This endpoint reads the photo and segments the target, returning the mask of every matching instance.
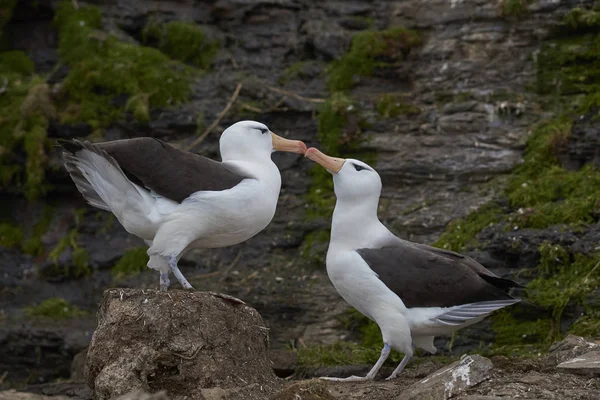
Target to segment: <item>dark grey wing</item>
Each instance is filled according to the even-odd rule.
[[[403,244],[373,249],[358,249],[358,253],[386,286],[400,297],[407,307],[450,307],[464,304],[513,299],[504,288],[496,286],[460,259],[445,257],[411,244]]]
[[[89,144],[104,151],[116,161],[129,179],[138,184],[152,190],[159,195],[175,201],[181,202],[192,194],[198,191],[217,191],[229,189],[241,182],[246,177],[228,169],[221,163],[202,156],[178,149],[158,139],[144,137]],[[67,141],[59,139],[59,144],[69,151],[74,154],[83,148],[80,141],[75,140]]]
[[[426,245],[425,244],[413,243],[413,245],[425,251],[431,252],[442,257],[448,258],[452,260],[455,260],[477,272],[481,277],[491,283],[495,286],[507,289],[515,287],[522,288],[525,286],[511,280],[499,277],[472,258],[468,256],[448,250],[438,248]]]

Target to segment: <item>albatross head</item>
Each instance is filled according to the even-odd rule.
[[[270,154],[275,151],[293,152],[295,153],[304,154],[307,148],[302,141],[286,139],[277,135],[269,130],[265,124],[254,121],[239,121],[226,129],[222,134],[220,141],[220,150],[221,156],[224,161],[228,160],[252,158],[263,158],[270,159]]]
[[[312,146],[305,152],[305,156],[322,166],[333,175],[334,189],[337,199],[343,201],[350,201],[355,200],[362,201],[366,198],[371,197],[379,199],[382,187],[382,183],[379,174],[371,167],[365,163],[359,160],[348,158],[337,158],[328,156]]]

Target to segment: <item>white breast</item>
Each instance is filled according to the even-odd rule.
[[[279,191],[274,192],[266,183],[253,179],[246,179],[232,189],[216,192],[204,192],[193,195],[187,200],[182,205],[190,215],[189,219],[190,223],[197,223],[202,232],[199,232],[198,237],[188,248],[200,247],[205,248],[228,246],[242,242],[252,237],[265,228],[273,218],[276,208]]]

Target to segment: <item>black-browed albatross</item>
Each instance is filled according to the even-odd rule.
[[[333,176],[336,203],[332,218],[330,241],[326,259],[327,273],[338,293],[353,307],[379,325],[384,345],[379,359],[365,377],[323,378],[341,381],[356,381],[373,379],[387,358],[392,348],[404,353],[404,358],[388,379],[393,379],[401,372],[413,354],[415,346],[435,354],[434,337],[447,334],[480,321],[492,312],[520,301],[507,293],[511,287],[522,287],[518,283],[497,276],[471,258],[457,253],[403,240],[397,237],[379,221],[377,213],[382,184],[378,172],[360,160],[329,157],[315,148],[309,148],[305,155],[328,170]]]
[[[222,132],[219,143],[222,162],[178,149],[158,139],[145,137],[94,143],[76,140],[59,140],[59,144],[67,151],[63,153],[65,166],[81,194],[92,206],[112,212],[127,231],[143,239],[149,247],[148,251],[149,259],[147,266],[160,272],[160,288],[167,291],[170,271],[186,290],[193,288],[177,267],[177,262],[184,253],[193,248],[210,248],[230,246],[247,240],[265,228],[274,216],[281,185],[280,171],[270,158],[273,151],[283,151],[304,154],[307,145],[300,141],[286,139],[275,134],[264,124],[253,121],[239,121]]]

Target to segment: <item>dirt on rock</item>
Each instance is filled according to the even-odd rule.
[[[166,390],[170,398],[203,398],[201,391],[217,387],[222,390],[248,386],[252,384],[259,385],[266,391],[277,383],[268,356],[268,332],[261,317],[255,309],[233,300],[202,292],[188,292],[177,290],[165,292],[153,290],[111,289],[106,291],[98,314],[98,327],[94,334],[88,351],[84,374],[88,385],[94,390],[96,400],[107,399],[139,389],[151,392]]]

